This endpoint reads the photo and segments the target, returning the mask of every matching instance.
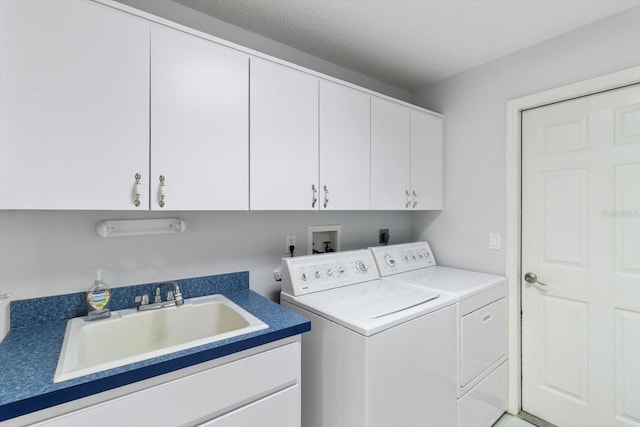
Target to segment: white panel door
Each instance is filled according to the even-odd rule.
[[[268,61],[251,57],[250,64],[250,206],[251,210],[317,210],[319,205],[318,170],[318,79],[308,74]]]
[[[376,97],[371,97],[371,210],[391,210],[410,209],[412,202],[410,188],[411,139],[410,134],[410,108]]]
[[[640,86],[634,86],[535,109],[523,112],[523,163],[522,274],[533,273],[542,284],[522,282],[522,322],[523,409],[558,426],[571,427],[640,426]]]
[[[0,209],[94,209],[109,210],[148,209],[149,97],[149,24],[140,19],[92,2],[63,0],[57,1],[41,0],[27,1],[1,0],[0,5],[0,159]],[[135,174],[141,174],[141,192],[139,207],[135,205]]]
[[[365,93],[321,79],[319,100],[320,112],[319,120],[320,172],[320,209],[335,210],[368,210],[370,206],[370,96]]]
[[[412,208],[418,210],[442,210],[443,145],[442,124],[441,117],[416,110],[411,110],[411,180]]]
[[[247,55],[203,39],[157,25],[151,27],[151,210],[247,210],[249,199],[249,171],[248,110],[249,60]],[[161,188],[160,176],[164,177],[164,188]]]

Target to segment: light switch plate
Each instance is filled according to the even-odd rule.
[[[496,250],[500,250],[501,245],[500,238],[500,234],[498,233],[490,233],[489,236],[489,249]]]

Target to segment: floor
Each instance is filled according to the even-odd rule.
[[[510,414],[505,413],[492,427],[535,427],[535,425],[528,422],[524,420]]]

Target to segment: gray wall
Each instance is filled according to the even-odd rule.
[[[306,255],[308,225],[342,224],[342,250],[348,250],[377,245],[379,228],[389,228],[392,242],[406,242],[410,240],[410,213],[368,212],[170,212],[154,213],[126,212],[42,211],[0,211],[0,293],[10,292],[17,299],[84,291],[93,283],[95,269],[106,269],[105,281],[114,287],[149,282],[249,270],[252,289],[275,300],[280,286],[273,278],[272,270],[280,265],[285,253],[285,238],[289,233],[297,236],[296,255]],[[98,236],[95,230],[96,222],[107,219],[133,219],[177,216],[187,221],[187,231],[179,234],[111,238],[105,239]]]
[[[444,208],[442,212],[414,213],[412,219],[412,238],[429,240],[440,263],[458,267],[503,274],[505,270],[504,236],[505,228],[505,140],[506,112],[505,105],[508,100],[640,65],[640,6],[624,12],[439,82],[413,94],[412,103],[444,113]],[[489,250],[489,232],[500,232],[503,241],[502,250]]]

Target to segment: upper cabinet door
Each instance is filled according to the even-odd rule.
[[[398,210],[410,208],[412,203],[410,181],[410,108],[376,97],[371,97],[371,210]]]
[[[320,80],[320,133],[320,209],[335,210],[368,210],[370,206],[370,95],[344,86]]]
[[[318,210],[320,194],[318,186],[318,79],[310,75],[275,63],[252,57],[250,69],[250,206],[251,210]]]
[[[247,210],[249,201],[248,140],[249,59],[247,55],[200,38],[154,24],[151,30],[151,210]]]
[[[442,118],[419,110],[411,110],[411,176],[412,198],[412,208],[418,210],[442,210],[442,182],[443,169]]]
[[[116,210],[148,208],[149,96],[149,24],[140,19],[92,2],[35,0],[31,1],[11,1],[1,0],[0,9],[0,209],[89,209]],[[136,186],[136,173],[140,176],[140,185]],[[135,207],[136,191],[140,194]]]

